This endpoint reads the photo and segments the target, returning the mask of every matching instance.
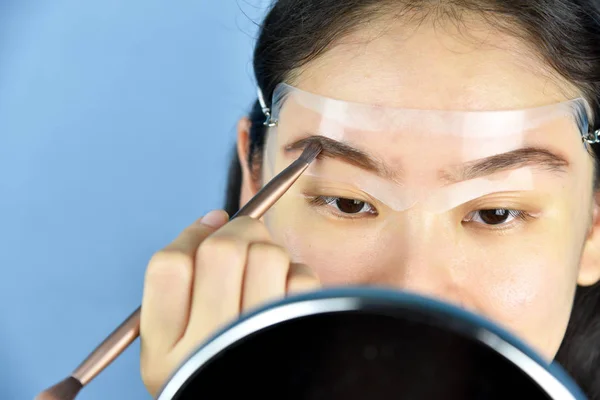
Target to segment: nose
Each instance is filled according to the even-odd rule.
[[[462,227],[447,217],[433,214],[423,214],[407,213],[402,219],[388,225],[386,234],[381,236],[389,240],[387,253],[383,264],[379,266],[372,283],[385,286],[390,286],[429,297],[435,298],[468,309],[475,309],[475,300],[470,296],[469,279],[470,273],[467,262],[465,250],[459,240]]]

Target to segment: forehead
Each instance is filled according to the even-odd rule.
[[[450,110],[496,110],[533,107],[555,103],[576,97],[580,94],[574,87],[557,76],[527,43],[502,32],[485,23],[474,20],[458,31],[453,23],[424,23],[418,26],[413,26],[400,19],[372,24],[341,39],[322,55],[301,68],[292,83],[299,88],[333,98],[396,107]]]

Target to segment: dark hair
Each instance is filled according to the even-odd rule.
[[[593,115],[600,116],[600,0],[343,0],[279,0],[274,3],[263,22],[254,53],[254,70],[257,83],[268,103],[277,84],[290,79],[298,68],[313,60],[328,49],[336,40],[365,24],[384,15],[398,15],[403,11],[417,12],[424,16],[433,11],[435,15],[447,18],[460,18],[461,12],[477,13],[495,26],[534,45],[543,59],[560,75],[578,88],[591,104]],[[575,379],[591,399],[600,399],[600,283],[590,287],[578,287],[567,332],[556,358]],[[252,123],[250,131],[249,168],[253,171],[260,167],[265,136],[264,116],[257,100],[248,115]],[[225,209],[231,215],[238,210],[242,171],[235,151],[230,166]],[[596,160],[600,154],[600,148],[594,147]],[[597,129],[600,117],[595,120]]]

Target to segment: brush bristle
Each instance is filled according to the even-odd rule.
[[[314,142],[312,142],[305,148],[302,154],[299,159],[308,164],[312,163],[312,162],[318,155],[321,151],[322,150],[322,146],[318,143]]]
[[[77,395],[83,386],[78,380],[72,377],[69,377],[40,393],[34,400],[74,400]]]

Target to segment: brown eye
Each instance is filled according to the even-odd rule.
[[[374,206],[367,202],[354,199],[329,196],[317,196],[309,200],[311,204],[318,207],[322,207],[324,206],[337,216],[351,218],[367,217],[368,216],[372,217],[378,215],[378,213]]]
[[[527,220],[530,215],[523,211],[511,209],[486,209],[484,210],[479,210],[471,212],[462,222],[473,222],[485,225],[491,225],[489,226],[506,224],[511,222],[515,219]]]
[[[511,216],[511,210],[503,209],[493,209],[489,210],[482,210],[478,212],[482,222],[489,225],[495,225],[505,223]]]
[[[341,212],[348,214],[355,214],[365,210],[364,209],[367,203],[358,200],[352,199],[338,198],[334,201],[336,206]]]

